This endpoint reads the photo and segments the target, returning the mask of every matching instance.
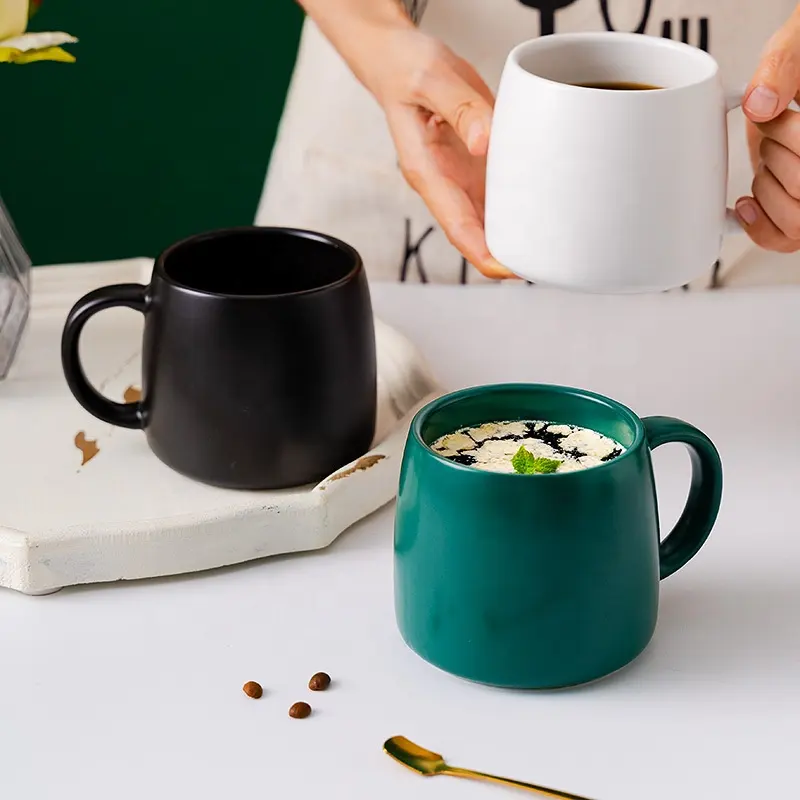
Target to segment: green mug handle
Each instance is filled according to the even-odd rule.
[[[690,490],[686,505],[676,525],[660,545],[660,578],[664,579],[683,567],[700,549],[707,539],[716,521],[721,503],[723,476],[722,465],[718,451],[709,438],[698,429],[680,420],[667,417],[648,417],[643,420],[648,445],[651,450],[668,443],[682,443],[689,449],[692,470]]]

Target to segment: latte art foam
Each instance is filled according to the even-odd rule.
[[[618,457],[626,450],[620,443],[593,430],[572,425],[551,423],[536,420],[488,422],[478,426],[461,429],[441,437],[430,446],[433,450],[452,461],[486,471],[509,473],[516,472],[511,460],[522,446],[534,457],[561,461],[555,472],[569,472],[597,466]]]

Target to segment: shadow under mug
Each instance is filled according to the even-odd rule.
[[[317,481],[367,451],[374,436],[377,400],[374,326],[368,285],[361,257],[352,247],[334,238],[314,232],[279,228],[246,227],[210,232],[173,244],[156,259],[150,285],[122,284],[97,289],[76,302],[63,329],[61,352],[64,373],[72,394],[87,411],[111,425],[143,429],[154,454],[168,466],[190,478],[218,486],[240,489],[280,489]],[[79,357],[79,340],[85,324],[96,312],[118,305],[143,312],[142,401],[124,404],[105,399],[88,381]]]
[[[686,423],[667,417],[640,418],[616,401],[579,389],[533,384],[507,384],[470,388],[438,398],[418,412],[411,424],[402,464],[395,525],[395,601],[398,626],[405,641],[422,658],[447,672],[481,683],[510,688],[543,689],[571,686],[601,678],[625,666],[646,648],[655,630],[660,581],[686,564],[704,544],[717,517],[722,495],[722,468],[717,449],[701,431]],[[622,455],[602,465],[573,472],[532,475],[487,472],[446,459],[428,446],[442,435],[492,420],[543,420],[590,428],[614,439],[627,448]],[[651,450],[670,441],[684,443],[691,455],[692,477],[687,505],[673,531],[661,543]]]

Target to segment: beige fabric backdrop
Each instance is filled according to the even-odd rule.
[[[484,280],[470,265],[466,268],[419,198],[406,185],[397,167],[395,153],[380,109],[313,24],[306,22],[291,88],[257,216],[257,223],[301,226],[328,232],[353,244],[363,254],[371,279],[441,282],[480,282]],[[406,0],[424,11],[420,25],[472,62],[490,86],[496,90],[507,51],[521,41],[538,35],[542,26],[558,31],[616,29],[666,35],[706,48],[719,61],[727,88],[745,87],[765,43],[795,7],[794,0],[606,0],[450,0]],[[743,235],[726,239],[719,278],[723,285],[800,282],[800,256],[771,256],[755,249]],[[747,155],[742,112],[733,112],[729,124],[731,155],[730,202],[748,191],[752,175]],[[712,267],[696,284],[697,289],[712,284]],[[539,9],[564,5],[551,16]]]

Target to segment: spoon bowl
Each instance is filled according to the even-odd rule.
[[[447,766],[442,755],[426,749],[414,743],[402,736],[393,736],[384,743],[384,751],[402,765],[423,776],[430,776],[443,773],[447,770]]]

